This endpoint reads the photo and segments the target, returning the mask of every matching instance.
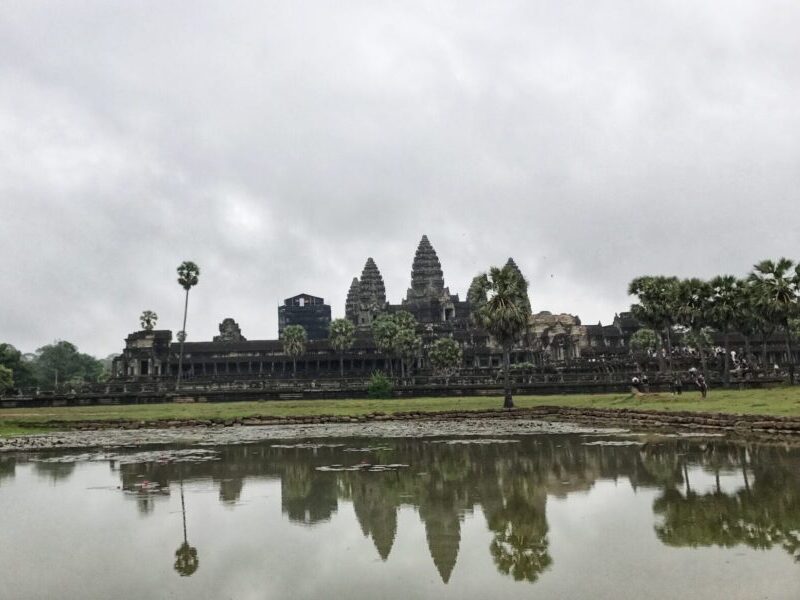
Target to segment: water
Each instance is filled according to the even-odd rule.
[[[774,446],[667,438],[643,444],[637,439],[570,434],[476,439],[328,439],[175,450],[0,456],[0,598],[214,598],[364,598],[800,598],[800,451]]]

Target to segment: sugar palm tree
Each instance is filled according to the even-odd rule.
[[[158,319],[158,315],[154,311],[150,310],[145,310],[140,317],[140,322],[143,329],[147,331],[151,331],[153,330]]]
[[[474,278],[470,290],[472,315],[475,323],[484,328],[497,342],[503,348],[504,378],[504,408],[513,408],[513,402],[510,385],[510,353],[514,344],[521,339],[528,327],[529,320],[527,291],[528,283],[516,269],[507,265],[502,268],[492,267],[488,274],[484,273]]]
[[[794,376],[795,364],[792,350],[793,334],[790,320],[798,314],[798,297],[800,293],[800,264],[796,265],[790,260],[786,258],[781,258],[776,261],[764,260],[755,265],[749,279],[755,290],[756,302],[765,317],[784,330],[787,356],[789,361],[790,383],[794,384]]]
[[[711,292],[709,317],[714,327],[723,334],[724,356],[724,371],[723,380],[726,387],[730,384],[729,335],[737,323],[741,309],[742,286],[740,281],[732,275],[721,275],[714,278],[710,281]]]
[[[285,353],[292,358],[293,364],[293,376],[296,376],[296,359],[304,353],[306,348],[307,335],[305,329],[300,325],[288,325],[284,330],[282,341]]]
[[[677,278],[661,276],[643,276],[633,279],[629,285],[628,294],[637,297],[640,302],[631,306],[631,313],[642,323],[656,332],[660,339],[660,345],[669,359],[670,369],[672,364],[671,347],[671,330],[675,323],[678,303],[679,283]],[[661,352],[658,353],[659,370],[665,370],[665,362]]]
[[[697,278],[690,278],[679,282],[678,287],[676,309],[676,317],[677,323],[689,329],[692,338],[700,357],[703,375],[707,377],[707,369],[706,356],[707,346],[705,342],[706,336],[704,331],[709,325],[709,319],[711,288],[707,282]]]
[[[329,342],[332,348],[339,353],[340,363],[340,376],[344,379],[343,359],[344,353],[351,348],[354,342],[355,334],[355,325],[349,320],[344,318],[340,318],[332,321],[329,328]]]
[[[182,376],[182,367],[184,344],[186,337],[186,324],[187,320],[189,292],[198,282],[200,271],[198,265],[191,261],[184,261],[177,267],[178,281],[185,291],[185,301],[183,323],[183,328],[178,334],[180,344],[178,369],[176,389],[180,388]]]

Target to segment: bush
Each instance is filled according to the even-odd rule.
[[[371,376],[368,388],[368,397],[376,399],[391,398],[392,396],[393,386],[391,380],[383,373],[379,371],[375,371]]]

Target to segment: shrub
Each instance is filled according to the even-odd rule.
[[[393,386],[391,381],[383,372],[377,371],[371,375],[368,387],[368,397],[377,399],[382,398],[391,398],[392,396]]]

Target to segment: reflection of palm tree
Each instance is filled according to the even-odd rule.
[[[195,573],[199,565],[199,562],[196,548],[190,546],[187,539],[186,514],[182,479],[180,485],[180,490],[183,524],[183,529],[184,541],[175,554],[176,558],[174,569],[178,572],[180,576],[190,576]]]
[[[494,537],[489,548],[499,572],[510,575],[517,581],[535,582],[538,578],[553,562],[549,554],[547,533],[548,527],[544,510],[544,497],[536,503],[536,498],[527,499],[521,496],[516,496],[509,499],[506,505],[500,512],[489,517],[489,526],[494,532]]]

